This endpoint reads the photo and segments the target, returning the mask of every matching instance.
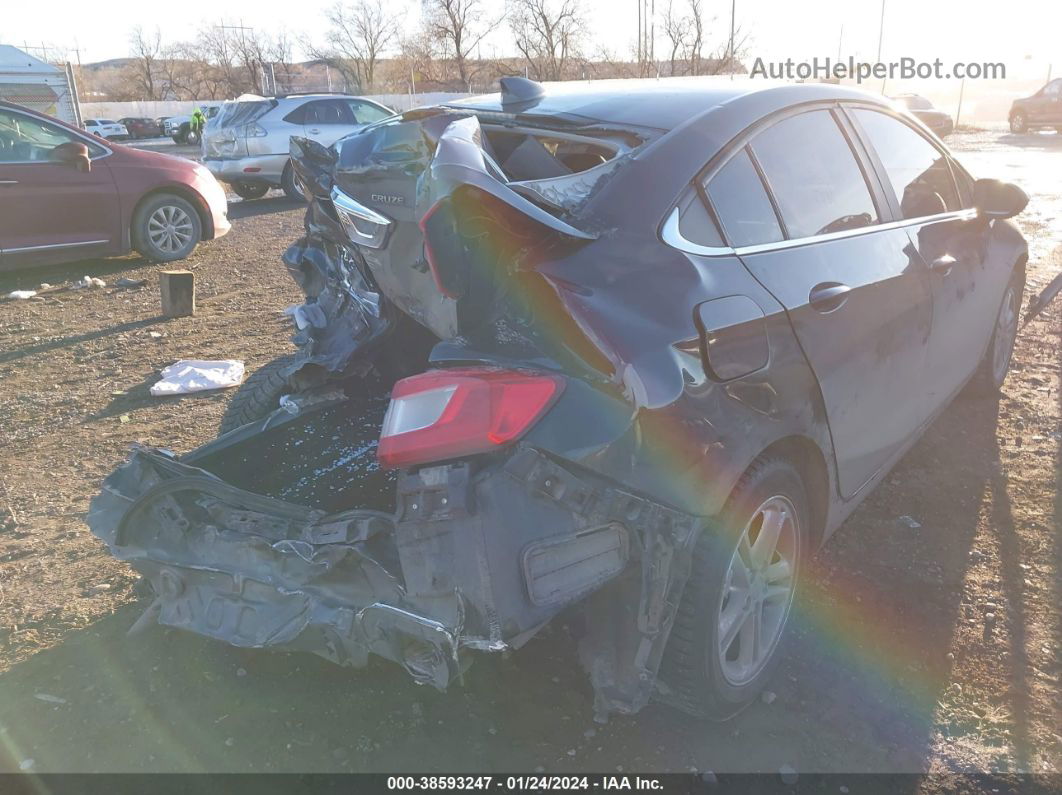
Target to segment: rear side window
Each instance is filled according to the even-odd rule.
[[[699,194],[692,191],[678,207],[679,213],[678,227],[680,235],[686,240],[695,244],[710,247],[723,247],[724,243],[718,230]]]
[[[775,199],[790,238],[802,238],[860,228],[877,223],[879,219],[869,188],[847,140],[829,111],[812,111],[785,119],[768,128],[754,138],[751,145]]]
[[[349,106],[341,100],[320,100],[309,103],[305,106],[305,124],[336,125],[350,125],[354,123],[353,116]]]
[[[852,112],[879,156],[905,219],[918,218],[961,209],[962,206],[946,155],[913,128],[894,118],[873,110],[857,109]]]
[[[783,237],[776,215],[759,176],[746,151],[742,148],[708,182],[706,190],[730,244],[736,247],[781,241]]]

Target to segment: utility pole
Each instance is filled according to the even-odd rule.
[[[960,91],[957,110],[955,118],[955,128],[957,129],[959,125],[959,121],[961,113],[966,78],[964,77],[960,84]]]
[[[877,54],[877,63],[881,64],[882,53],[883,35],[886,1],[887,0],[882,0],[879,27],[879,38]],[[881,93],[884,94],[885,90],[886,78],[883,78]]]
[[[643,34],[642,25],[643,8],[644,0],[636,0],[638,9],[638,15],[637,26],[638,30],[637,47],[637,57],[639,72],[640,73],[642,61]]]
[[[840,62],[842,55],[842,45],[843,39],[844,25],[841,23],[838,41],[837,61]]]
[[[734,72],[735,48],[735,31],[736,9],[736,0],[732,0],[731,20],[729,46],[728,67],[730,71],[731,79],[733,79]]]

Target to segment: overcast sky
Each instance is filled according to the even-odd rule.
[[[41,4],[22,0],[0,0],[0,43],[69,49],[71,61],[77,46],[83,63],[127,56],[129,32],[134,25],[161,29],[165,42],[192,38],[199,27],[216,24],[243,24],[274,33],[284,29],[296,41],[304,34],[321,41],[325,31],[324,12],[335,0],[141,0],[134,2],[111,0],[102,4],[56,0]],[[1010,76],[1034,76],[1056,58],[1054,74],[1062,74],[1062,49],[1058,48],[1062,29],[1062,3],[1043,0],[1009,0],[1005,3],[976,0],[886,0],[883,61],[909,56],[920,60],[971,61],[1003,61]],[[752,33],[750,53],[774,60],[837,57],[839,38],[843,55],[872,60],[877,54],[880,6],[877,0],[803,0],[736,0],[737,24]],[[637,29],[637,0],[583,0],[594,41],[618,55],[632,51]],[[731,0],[703,0],[711,49],[729,35]],[[512,54],[503,23],[482,44],[482,56]],[[387,0],[404,17],[406,29],[414,29],[419,16],[420,0]],[[488,16],[501,19],[504,0],[483,0]],[[661,28],[657,24],[657,57],[667,56]],[[655,0],[659,15],[668,0]]]

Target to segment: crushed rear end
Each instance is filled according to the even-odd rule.
[[[689,549],[703,520],[606,473],[637,457],[636,408],[616,373],[624,370],[595,337],[587,318],[574,318],[538,269],[583,248],[600,234],[579,210],[646,139],[628,130],[535,128],[516,117],[492,119],[450,108],[414,111],[371,127],[327,149],[304,139],[292,139],[293,164],[310,201],[305,234],[285,255],[285,263],[308,297],[293,313],[300,355],[287,372],[292,389],[273,413],[182,456],[140,447],[105,482],[88,515],[92,530],[150,582],[155,597],[142,618],[246,647],[304,649],[343,665],[362,666],[370,653],[401,663],[416,682],[444,688],[462,675],[473,653],[518,649],[562,611],[581,616],[580,655],[595,687],[597,712],[635,712],[647,703],[690,564]],[[504,384],[554,384],[533,407],[509,410]],[[460,430],[453,395],[468,387],[469,429]]]

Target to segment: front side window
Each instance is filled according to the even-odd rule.
[[[355,119],[355,123],[362,124],[370,124],[388,118],[394,114],[374,104],[362,101],[354,100],[350,100],[349,104]]]
[[[759,176],[746,150],[742,148],[708,182],[706,190],[730,244],[736,247],[775,242],[784,239],[776,215]]]
[[[81,138],[63,128],[32,117],[0,109],[0,162],[9,163],[47,162],[52,160],[52,152],[58,145],[72,142],[87,143]],[[92,144],[88,144],[90,156],[94,157],[102,154],[104,150]]]
[[[790,238],[802,238],[866,227],[880,220],[864,176],[847,140],[829,110],[807,112],[782,120],[757,135],[750,144],[774,197]]]
[[[918,218],[961,209],[962,206],[946,155],[913,128],[896,119],[876,111],[856,108],[853,113],[879,157],[898,201],[904,219]]]

